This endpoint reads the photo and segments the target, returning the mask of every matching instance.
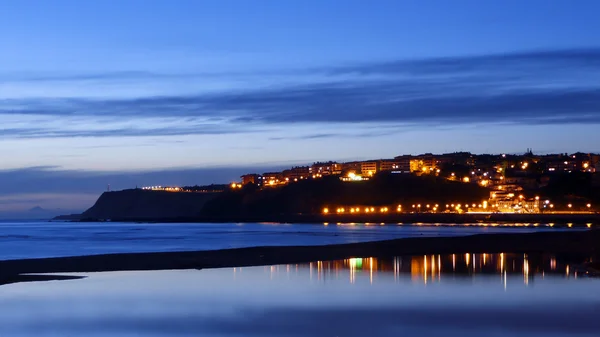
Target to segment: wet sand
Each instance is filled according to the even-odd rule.
[[[55,258],[15,260],[0,261],[0,281],[21,274],[48,273],[120,271],[193,269],[254,266],[284,264],[343,259],[353,257],[388,257],[412,255],[465,253],[520,253],[535,254],[544,253],[574,256],[600,257],[600,230],[570,232],[549,232],[518,234],[489,234],[460,237],[428,238],[413,238],[351,244],[318,246],[276,247],[261,247],[205,251],[154,253],[137,253],[115,254]],[[599,266],[589,266],[594,269]]]

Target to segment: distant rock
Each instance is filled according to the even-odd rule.
[[[46,209],[40,206],[36,206],[29,209],[21,211],[8,211],[0,212],[0,219],[11,220],[47,220],[52,219],[57,216],[61,214],[68,213],[68,210],[60,209]],[[72,213],[76,213],[76,211],[71,211]]]

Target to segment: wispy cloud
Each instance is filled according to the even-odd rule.
[[[17,97],[0,101],[0,120],[18,116],[67,119],[70,123],[56,125],[19,125],[4,122],[2,136],[25,138],[64,137],[105,137],[158,135],[225,134],[268,130],[269,126],[279,126],[302,123],[338,124],[375,123],[384,124],[441,126],[479,123],[538,124],[599,124],[600,118],[600,49],[573,49],[509,54],[371,63],[322,69],[308,69],[302,83],[295,82],[293,74],[288,73],[286,79],[267,87],[255,88],[251,86],[191,94],[135,97],[124,99],[94,99],[83,97],[39,99]],[[160,74],[126,72],[87,75],[96,79],[168,77]],[[338,131],[315,133],[305,138],[330,137]],[[111,119],[100,128],[90,126]],[[164,120],[179,120],[165,127]],[[306,78],[316,78],[307,83]]]

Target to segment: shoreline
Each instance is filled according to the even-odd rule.
[[[510,223],[552,223],[558,225],[565,225],[570,223],[574,225],[600,225],[600,214],[595,213],[525,214],[467,214],[445,213],[398,213],[394,214],[359,214],[355,215],[321,214],[295,214],[264,216],[235,216],[219,217],[213,216],[193,217],[116,217],[108,219],[90,218],[83,218],[77,219],[65,217],[57,217],[49,221],[96,222],[127,222],[156,223],[279,223],[302,223],[306,224],[339,223],[410,223],[414,224],[423,223],[457,224],[476,223],[480,222],[501,224]]]
[[[129,253],[50,258],[12,260],[0,261],[0,280],[22,274],[95,272],[158,270],[196,269],[274,265],[345,259],[353,257],[376,257],[380,258],[415,255],[474,253],[564,254],[573,256],[600,257],[600,230],[569,232],[547,232],[508,234],[482,234],[460,237],[409,238],[361,243],[317,246],[278,246],[199,251],[150,253]]]

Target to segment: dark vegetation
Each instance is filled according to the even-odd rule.
[[[579,202],[579,204],[589,202],[596,205],[600,204],[600,188],[593,185],[593,174],[581,172],[572,172],[570,173],[562,174],[553,176],[546,187],[540,189],[540,194],[545,197],[554,201],[563,203],[570,202]]]
[[[157,191],[153,191],[137,189],[103,193],[94,205],[80,216],[80,219],[120,219],[124,220],[129,219],[145,219],[169,217],[190,217],[197,216],[206,201],[212,198],[219,193],[193,193]]]
[[[459,202],[470,203],[479,203],[489,197],[489,190],[473,184],[467,184],[456,182],[433,176],[417,176],[405,174],[378,174],[369,181],[357,182],[343,182],[337,177],[326,177],[314,180],[306,180],[280,187],[259,189],[255,186],[248,185],[239,190],[230,190],[219,195],[205,204],[201,215],[210,216],[243,215],[263,215],[311,213],[320,213],[323,207],[349,206],[390,206],[401,204],[406,208],[413,204],[442,204]]]

